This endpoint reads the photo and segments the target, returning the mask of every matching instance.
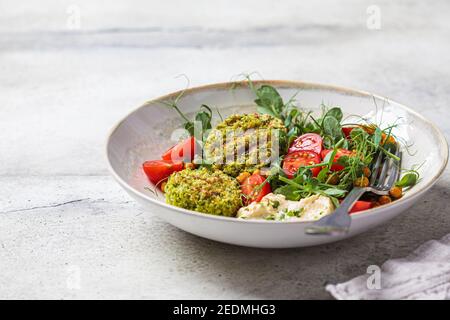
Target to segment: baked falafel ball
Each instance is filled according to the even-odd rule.
[[[199,169],[186,169],[174,173],[170,176],[164,189],[167,203],[190,210],[217,215],[228,216],[234,216],[242,204],[240,188],[238,182],[234,179],[220,171],[214,171],[204,168]]]
[[[286,131],[286,128],[281,120],[270,115],[253,113],[255,114],[233,114],[217,125],[217,127],[209,133],[204,145],[204,154],[207,161],[214,164],[214,167],[231,176],[236,177],[243,171],[252,172],[271,163],[273,157],[277,155],[282,147]]]

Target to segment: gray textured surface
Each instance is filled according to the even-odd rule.
[[[367,266],[405,255],[427,240],[439,238],[450,231],[449,188],[449,171],[417,206],[386,225],[344,242],[304,249],[280,250],[261,250],[229,246],[191,236],[142,211],[106,173],[103,146],[109,128],[132,108],[151,98],[183,87],[186,83],[176,75],[187,74],[192,86],[228,80],[239,73],[257,71],[266,78],[293,79],[330,83],[372,91],[412,106],[437,123],[448,139],[450,135],[449,107],[450,93],[450,19],[450,2],[434,0],[433,5],[417,1],[317,1],[303,5],[296,1],[249,1],[236,7],[225,1],[198,1],[196,5],[179,1],[114,1],[58,1],[22,2],[3,0],[0,5],[0,205],[0,298],[329,298],[323,287],[326,282],[344,281],[365,272]],[[366,27],[367,7],[375,3],[381,10],[381,30],[371,30]],[[73,30],[66,28],[71,4],[80,9],[80,29]]]

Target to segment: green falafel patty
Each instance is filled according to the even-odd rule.
[[[167,203],[190,210],[217,215],[228,216],[234,216],[238,210],[242,205],[240,189],[238,182],[232,178],[220,171],[212,171],[205,168],[202,168],[197,170],[187,169],[174,173],[170,176],[164,189]]]
[[[234,177],[238,176],[241,172],[245,171],[252,172],[262,167],[269,165],[272,159],[280,151],[286,131],[286,128],[281,120],[266,114],[262,114],[238,114],[232,115],[217,125],[217,127],[209,133],[204,145],[204,154],[207,161],[214,164],[214,167],[221,170],[225,173]]]

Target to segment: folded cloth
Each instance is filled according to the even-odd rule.
[[[428,299],[440,299],[438,300],[450,299],[450,233],[440,240],[432,240],[427,242],[422,245],[411,254],[405,258],[388,260],[380,267],[368,268],[368,273],[357,277],[347,282],[334,285],[330,284],[326,286],[326,290],[337,299],[344,300],[361,300],[384,299],[388,300],[411,299],[425,300]]]

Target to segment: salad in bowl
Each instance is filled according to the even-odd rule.
[[[321,104],[319,114],[299,107],[295,95],[284,101],[278,90],[269,84],[256,84],[248,79],[248,85],[254,96],[255,111],[232,114],[224,118],[216,107],[202,103],[193,117],[186,115],[178,104],[183,93],[164,105],[182,118],[183,135],[176,144],[167,146],[167,150],[161,154],[159,159],[147,159],[141,166],[150,183],[146,190],[155,194],[163,193],[167,204],[208,215],[231,217],[242,220],[315,221],[334,212],[353,187],[367,187],[373,175],[378,174],[373,165],[376,155],[380,153],[400,166],[397,149],[408,149],[408,145],[393,133],[397,123],[382,126],[360,115],[345,116],[340,106]],[[401,198],[404,191],[414,186],[419,180],[418,167],[402,169],[388,195],[379,196],[368,192],[352,206],[350,214],[385,205]]]

